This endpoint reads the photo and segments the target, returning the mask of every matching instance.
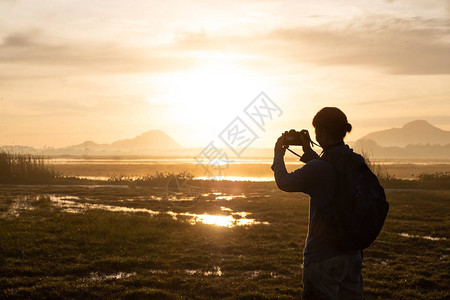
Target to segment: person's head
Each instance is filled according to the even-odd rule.
[[[335,107],[325,107],[318,112],[315,116],[313,120],[313,125],[315,129],[317,142],[324,148],[344,143],[342,142],[347,133],[352,130],[352,126],[348,123],[346,115],[339,109]]]

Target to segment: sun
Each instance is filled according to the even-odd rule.
[[[211,121],[218,122],[222,120],[225,121],[225,117],[244,108],[246,103],[250,103],[265,87],[264,78],[237,63],[228,60],[224,61],[216,59],[213,61],[209,61],[196,68],[180,72],[175,72],[167,75],[167,79],[164,84],[166,91],[159,99],[158,102],[173,105],[174,111],[174,117],[178,120],[191,123],[192,124],[200,122]]]

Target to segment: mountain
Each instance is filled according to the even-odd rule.
[[[438,128],[423,120],[418,120],[407,123],[402,128],[393,128],[371,133],[356,141],[352,147],[359,153],[366,153],[376,159],[407,159],[414,160],[418,159],[429,160],[450,160],[450,131],[446,131]]]
[[[424,120],[416,120],[406,124],[400,128],[395,128],[374,132],[367,135],[359,140],[371,140],[377,144],[384,147],[392,146],[403,147],[410,145],[416,145],[420,144],[424,145],[428,144],[433,145],[445,145],[450,144],[450,131],[446,131],[436,127]],[[358,141],[355,143],[362,142]]]
[[[110,145],[106,144],[99,144],[92,141],[86,141],[80,144],[66,147],[60,149],[62,150],[71,151],[85,151],[89,150],[90,151],[94,150],[97,151],[101,151],[105,149]]]
[[[160,130],[151,130],[144,133],[134,138],[121,140],[114,142],[110,145],[110,148],[115,149],[131,149],[135,150],[150,149],[176,149],[181,148],[181,145],[176,142],[169,136],[164,132]]]
[[[178,154],[183,147],[161,130],[151,130],[133,138],[116,141],[110,144],[100,144],[93,141],[86,141],[80,144],[68,146],[63,148],[52,148],[36,149],[32,147],[16,146],[4,146],[0,147],[5,150],[11,151],[15,151],[23,153],[38,153],[48,155],[131,155],[162,155],[173,152]]]

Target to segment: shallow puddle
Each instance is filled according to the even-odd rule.
[[[242,195],[244,194],[240,195],[236,195],[220,196],[216,196],[215,199],[218,200],[228,200],[226,201],[232,200],[238,198],[246,198],[246,195]]]
[[[104,176],[75,176],[76,178],[92,180],[102,181],[106,181],[110,180],[110,177]]]
[[[246,277],[253,279],[264,276],[268,276],[272,278],[276,278],[280,276],[275,272],[272,272],[260,270],[255,270],[253,271],[249,271],[245,272]]]
[[[401,233],[397,234],[403,237],[414,238],[419,238],[434,241],[442,241],[447,240],[446,238],[442,237],[437,237],[425,236],[413,235],[406,233]]]
[[[220,267],[214,267],[213,270],[209,271],[205,271],[193,269],[188,269],[184,270],[185,273],[189,275],[194,275],[213,276],[217,276],[219,277],[223,275],[223,272],[222,272]]]
[[[202,223],[205,224],[223,227],[229,227],[255,225],[259,224],[268,225],[270,224],[246,217],[250,214],[246,212],[236,212],[231,209],[221,205],[221,210],[225,215],[214,215],[206,213],[199,214],[184,212],[178,213],[171,211],[164,212],[160,211],[143,208],[134,208],[130,207],[91,203],[79,202],[80,198],[76,196],[67,196],[47,195],[45,199],[49,199],[52,205],[61,209],[62,212],[71,213],[82,213],[87,210],[104,210],[113,212],[132,213],[146,213],[152,216],[162,214],[166,214],[170,216],[175,220],[182,221],[186,221],[192,224]],[[36,201],[37,197],[18,197],[11,205],[7,213],[13,216],[19,216],[21,210],[27,210],[34,209],[32,198]],[[125,201],[129,201],[132,199],[125,199]]]
[[[104,275],[100,275],[96,272],[92,272],[89,276],[89,279],[94,281],[111,280],[123,279],[131,277],[136,275],[136,272],[129,273],[123,272],[119,272],[114,274]]]
[[[147,213],[151,215],[155,215],[160,213],[159,211],[155,211],[147,209],[139,208],[132,208],[120,206],[115,206],[102,204],[82,203],[77,202],[69,200],[70,199],[78,200],[78,197],[62,196],[57,196],[51,195],[53,196],[49,196],[54,205],[58,207],[62,208],[62,211],[70,213],[80,213],[88,209],[97,209],[111,211],[116,212],[143,213]]]
[[[219,277],[224,276],[224,272],[221,270],[220,266],[214,266],[212,270],[205,271],[204,269],[184,269],[174,270],[152,269],[146,271],[152,274],[159,274],[166,275],[170,273],[185,274],[191,276],[201,276],[212,277],[216,276]],[[264,270],[252,270],[250,271],[242,271],[227,273],[228,276],[243,276],[250,279],[255,279],[260,277],[269,278],[280,278],[285,276],[277,274],[277,272]]]
[[[255,225],[259,224],[268,225],[270,224],[267,222],[261,222],[254,219],[250,219],[241,217],[240,216],[248,214],[244,212],[238,212],[231,215],[226,216],[218,215],[202,214],[182,213],[168,213],[176,220],[178,216],[185,216],[192,217],[188,223],[194,224],[199,223],[218,226],[223,227],[231,227],[249,225]]]
[[[212,270],[206,271],[199,269],[184,269],[171,271],[159,269],[152,269],[147,271],[151,273],[152,274],[168,274],[173,272],[176,273],[186,274],[191,276],[195,275],[212,276],[222,276],[223,274],[220,267],[218,266],[214,266]]]
[[[240,181],[261,182],[267,182],[274,181],[274,177],[272,176],[268,177],[264,177],[244,176],[216,176],[212,177],[208,176],[197,176],[199,177],[194,177],[194,180],[205,180],[226,181]]]
[[[231,227],[249,225],[255,225],[259,224],[268,225],[270,224],[267,222],[261,222],[254,219],[250,219],[245,217],[250,213],[244,212],[235,212],[231,209],[223,206],[221,206],[221,211],[231,214],[229,215],[211,215],[206,213],[204,214],[182,213],[177,213],[169,212],[170,215],[176,220],[178,216],[187,216],[192,218],[188,222],[192,224],[200,223],[218,226],[225,227]]]
[[[35,210],[35,206],[31,203],[36,201],[36,199],[35,198],[25,197],[20,197],[11,202],[6,210],[3,214],[12,216],[17,217],[20,215],[21,211],[31,210]]]

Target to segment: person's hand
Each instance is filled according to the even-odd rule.
[[[304,153],[309,150],[312,149],[311,146],[311,139],[308,131],[306,130],[302,130],[301,133],[302,133],[304,138],[303,139],[304,143],[302,145],[302,149]]]
[[[285,153],[288,146],[284,145],[285,134],[288,132],[286,130],[278,139],[275,145],[274,149],[275,155],[280,155],[284,156]]]

